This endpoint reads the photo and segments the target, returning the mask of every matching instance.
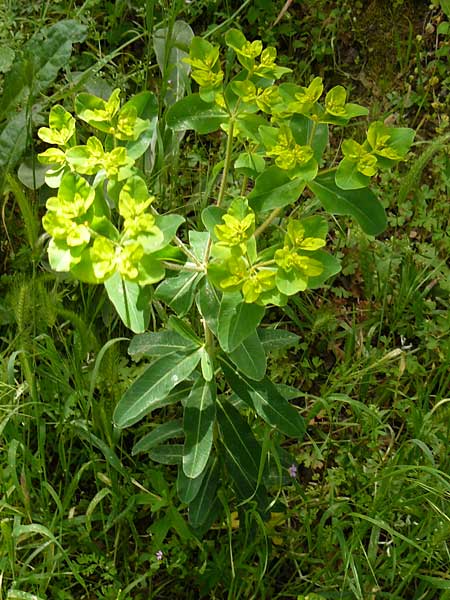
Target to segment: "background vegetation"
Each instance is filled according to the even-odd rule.
[[[449,221],[450,161],[448,151],[450,33],[447,4],[403,0],[362,2],[313,0],[287,3],[264,0],[175,2],[79,1],[28,2],[2,0],[0,42],[0,169],[2,234],[0,240],[0,599],[40,599],[287,598],[444,600],[450,598],[450,503],[449,414],[450,406]],[[144,366],[127,357],[128,335],[102,290],[59,276],[49,270],[40,220],[49,191],[38,183],[36,126],[45,125],[51,104],[72,101],[82,88],[106,96],[118,86],[127,96],[149,88],[163,97],[169,81],[160,75],[154,45],[155,33],[179,20],[188,23],[196,34],[218,42],[229,27],[241,27],[247,36],[276,46],[297,83],[305,84],[319,74],[328,88],[339,83],[351,88],[352,99],[370,107],[370,117],[417,129],[417,139],[408,163],[378,180],[378,194],[388,212],[389,228],[379,239],[370,238],[339,217],[330,242],[342,260],[343,271],[322,290],[301,294],[272,315],[278,325],[301,336],[299,345],[272,354],[270,373],[275,380],[298,390],[292,400],[308,421],[307,435],[300,444],[282,442],[296,469],[287,470],[270,521],[263,523],[251,503],[236,508],[230,489],[218,491],[225,515],[207,532],[194,532],[187,524],[185,507],[176,499],[176,471],[129,453],[140,427],[118,436],[110,419],[117,401]],[[174,153],[159,192],[168,211],[187,204],[194,212],[211,175],[212,156],[221,143],[220,137],[188,134],[181,154]],[[38,62],[46,29],[66,18],[78,22],[56,41],[52,64]],[[180,417],[174,406],[160,409],[157,423]]]

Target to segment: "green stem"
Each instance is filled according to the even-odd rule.
[[[263,223],[256,229],[254,234],[255,238],[259,236],[272,222],[281,212],[282,208],[280,207],[274,209]]]
[[[311,132],[308,139],[308,145],[312,146],[311,145],[316,131],[317,126],[317,122],[315,121],[313,121],[313,126],[311,130]]]
[[[246,194],[248,183],[248,176],[246,175],[244,175],[241,188],[241,196],[245,196]]]
[[[202,38],[206,39],[221,29],[225,27],[230,23],[233,23],[236,18],[252,0],[245,0],[237,10],[229,17],[225,21],[218,25],[214,28],[207,32]]]
[[[192,262],[199,266],[203,265],[202,264],[198,259],[185,245],[177,236],[175,236],[172,241]],[[156,217],[160,215],[159,214],[157,210],[153,207],[151,207],[152,214]]]
[[[330,168],[321,170],[318,174],[318,176],[326,174],[332,172],[336,171],[338,167],[332,167]]]
[[[225,195],[226,183],[231,164],[233,143],[234,121],[232,116],[229,123],[229,127],[224,164],[219,192],[216,204],[219,207],[221,204]],[[205,268],[208,263],[209,258],[212,244],[212,239],[210,235],[208,242],[205,254],[204,262]]]
[[[198,266],[200,267],[202,264],[193,253],[190,252],[190,251],[179,238],[175,236],[173,240],[174,244],[194,263]],[[199,269],[202,270],[204,269]]]
[[[202,319],[205,337],[205,348],[212,360],[214,359],[215,347],[214,335],[213,335],[211,330],[208,325],[204,319]]]
[[[255,268],[262,268],[274,265],[277,262],[273,259],[271,260],[270,260],[255,264]]]
[[[179,271],[202,272],[204,272],[204,267],[200,265],[186,262],[187,263],[181,264],[173,263],[169,261],[163,261],[164,267],[170,270]]]
[[[229,129],[227,141],[225,158],[224,165],[219,193],[216,205],[219,207],[223,200],[225,193],[226,187],[226,183],[231,163],[233,142],[234,124],[233,118],[231,118],[229,124]]]

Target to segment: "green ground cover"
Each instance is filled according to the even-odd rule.
[[[199,0],[193,2],[66,0],[47,2],[0,1],[0,183],[2,212],[0,251],[0,600],[67,599],[143,600],[149,598],[432,600],[450,599],[450,316],[449,227],[450,219],[449,98],[450,8],[447,2],[321,1],[290,2]],[[416,129],[415,141],[405,162],[376,176],[373,189],[387,216],[387,228],[378,236],[367,235],[349,216],[328,215],[327,249],[340,260],[342,269],[318,289],[301,292],[268,312],[265,325],[296,334],[295,343],[275,347],[268,357],[268,375],[281,387],[308,427],[301,440],[280,433],[244,409],[244,425],[268,455],[279,457],[267,479],[271,509],[262,515],[254,498],[243,498],[224,479],[215,493],[217,515],[210,525],[193,527],[193,509],[179,499],[181,485],[176,466],[132,451],[138,440],[165,423],[177,434],[183,414],[182,404],[167,404],[129,429],[119,430],[113,425],[113,414],[124,393],[146,368],[145,360],[131,360],[128,348],[132,332],[122,324],[102,285],[87,284],[50,268],[42,219],[50,195],[37,154],[49,148],[36,135],[55,103],[73,111],[76,94],[86,92],[107,98],[118,87],[124,101],[143,91],[153,91],[159,100],[158,115],[164,121],[165,100],[191,86],[170,65],[179,64],[191,32],[223,47],[225,33],[232,28],[242,29],[248,39],[277,47],[280,65],[293,70],[290,81],[305,86],[320,75],[327,91],[338,84],[350,90],[351,100],[370,108],[368,120]],[[220,179],[215,157],[224,155],[226,138],[220,131],[202,135],[190,131],[160,140],[146,155],[144,171],[162,214],[183,211],[189,226],[198,222],[201,209],[219,193]],[[333,127],[325,153],[326,164],[338,165],[344,132]],[[156,298],[151,304],[148,331],[160,330],[168,309]],[[362,141],[361,119],[350,126],[350,137]],[[216,386],[228,397],[226,383],[221,375]],[[317,208],[312,191],[305,204]],[[167,45],[171,32],[178,45]],[[243,181],[230,178],[231,188]]]

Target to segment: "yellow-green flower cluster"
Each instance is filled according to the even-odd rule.
[[[323,270],[323,265],[307,253],[313,252],[325,246],[325,240],[320,237],[308,237],[301,221],[295,220],[291,220],[288,225],[283,248],[280,249],[275,252],[275,261],[277,265],[287,273],[293,271],[303,280],[307,281],[308,277],[320,275]]]
[[[252,81],[247,80],[245,81],[237,81],[232,83],[233,91],[246,103],[253,103],[262,111],[266,113],[271,114],[280,100],[279,92],[277,86],[272,86],[264,88],[256,86]]]
[[[92,126],[99,130],[114,136],[118,140],[128,141],[135,140],[148,128],[149,124],[148,120],[139,118],[136,106],[131,103],[125,103],[121,109],[120,102],[120,89],[115,89],[107,101],[87,93],[82,93],[77,96],[75,105],[78,116]]]
[[[118,207],[123,220],[123,225],[121,233],[115,228],[100,205],[96,206],[96,190],[79,174],[68,172],[63,177],[56,197],[49,198],[46,205],[48,211],[43,218],[44,228],[53,239],[53,246],[63,251],[66,247],[66,262],[68,268],[87,261],[91,264],[92,274],[91,279],[101,283],[118,271],[123,278],[130,280],[138,280],[142,284],[154,282],[143,267],[142,262],[145,253],[155,251],[163,244],[164,236],[156,224],[155,217],[146,211],[153,198],[148,195],[145,183],[139,176],[133,176],[128,179],[120,192]]]
[[[300,145],[295,142],[291,131],[288,127],[284,127],[279,130],[276,144],[266,150],[266,155],[270,157],[275,157],[275,164],[280,168],[284,170],[291,170],[298,166],[305,166],[314,156],[312,148],[308,145]]]
[[[264,293],[269,292],[276,287],[276,273],[275,269],[263,268],[258,269],[253,269],[245,280],[242,287],[242,291],[245,302],[250,303],[254,303],[258,301]]]
[[[255,216],[252,211],[241,220],[230,214],[225,214],[223,217],[224,225],[216,225],[215,229],[215,233],[219,241],[219,245],[231,247],[239,247],[241,253],[244,253],[246,249],[246,244],[253,233],[255,224]]]
[[[411,144],[413,131],[406,128],[392,128],[385,125],[381,122],[375,121],[369,127],[366,139],[362,145],[351,139],[343,141],[341,149],[344,157],[339,166],[336,177],[338,182],[342,185],[353,185],[355,179],[352,174],[354,169],[360,174],[361,185],[367,185],[366,179],[376,175],[379,169],[387,168],[397,161],[404,160]]]
[[[306,289],[309,279],[320,275],[324,272],[323,257],[318,251],[325,246],[325,238],[327,231],[326,222],[319,217],[313,217],[303,220],[289,220],[282,247],[263,254],[264,258],[258,258],[255,240],[253,236],[254,216],[243,199],[239,199],[239,204],[231,207],[234,217],[227,213],[222,218],[224,224],[215,225],[215,233],[219,241],[214,245],[213,254],[218,260],[211,265],[208,272],[215,284],[223,291],[241,291],[245,302],[265,305],[269,303],[283,304],[288,296]]]
[[[65,156],[68,164],[72,170],[82,174],[90,175],[95,174],[104,168],[107,178],[115,178],[122,180],[131,175],[131,168],[134,164],[134,160],[129,155],[124,147],[118,147],[106,153],[101,142],[96,136],[91,136],[84,145],[75,146],[67,150]]]
[[[342,144],[342,151],[344,156],[355,165],[358,171],[364,175],[371,177],[377,173],[377,160],[375,155],[374,155],[363,146],[353,140],[345,140]]]
[[[219,57],[219,47],[211,44],[202,38],[195,37],[192,41],[190,47],[189,57],[182,60],[192,67],[191,76],[200,86],[200,96],[206,101],[214,101],[216,94],[221,94],[221,85],[223,80],[224,74],[220,66]]]
[[[309,115],[313,110],[316,103],[320,98],[323,92],[323,83],[321,77],[315,77],[308,87],[299,86],[299,90],[294,95],[295,101],[288,104],[288,112],[297,113],[305,115]]]
[[[73,248],[87,245],[92,237],[89,226],[89,218],[87,214],[95,199],[95,191],[83,178],[71,173],[67,173],[60,186],[57,197],[50,197],[46,202],[47,212],[43,218],[44,229],[56,240],[65,241],[69,247]]]

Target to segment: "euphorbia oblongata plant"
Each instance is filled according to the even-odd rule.
[[[328,223],[326,213],[352,216],[367,235],[378,235],[387,225],[383,207],[369,187],[372,178],[405,158],[415,135],[412,129],[390,127],[377,120],[369,125],[364,142],[344,138],[340,148],[342,158],[337,166],[323,164],[331,125],[343,129],[353,119],[367,116],[368,109],[348,101],[346,89],[338,84],[325,94],[322,79],[316,76],[307,86],[276,82],[291,70],[276,64],[276,50],[257,41],[250,42],[235,28],[226,33],[225,43],[238,61],[224,70],[219,47],[194,36],[187,61],[199,90],[173,104],[158,123],[158,102],[151,92],[140,93],[121,106],[119,89],[107,101],[84,92],[76,96],[75,115],[89,126],[78,127],[75,117],[59,104],[51,109],[48,128],[39,129],[39,138],[54,145],[40,155],[40,161],[49,165],[45,181],[58,192],[48,200],[43,225],[50,238],[48,253],[51,267],[87,283],[102,284],[125,324],[135,333],[128,350],[135,359],[149,358],[149,366],[120,399],[113,416],[116,427],[127,428],[146,418],[151,431],[135,443],[132,454],[144,453],[153,461],[179,465],[177,485],[180,499],[189,505],[189,517],[193,527],[208,528],[222,508],[216,490],[228,477],[240,502],[251,499],[263,514],[269,507],[267,488],[271,471],[281,473],[285,465],[278,452],[283,435],[300,439],[306,428],[298,407],[287,401],[286,390],[266,377],[266,353],[273,348],[284,348],[297,342],[297,335],[262,324],[267,308],[286,305],[290,296],[318,287],[340,270],[339,261],[326,250]],[[217,194],[203,211],[197,227],[187,226],[184,215],[164,213],[164,207],[150,192],[142,169],[144,154],[166,127],[177,133],[191,129],[202,135],[221,130],[225,139]],[[179,400],[183,403],[184,419],[152,426],[148,416],[156,409]],[[152,303],[164,303],[170,316],[160,331],[146,332]],[[256,415],[268,424],[260,444],[248,422]],[[305,215],[305,198],[317,197],[316,203],[310,201]]]

